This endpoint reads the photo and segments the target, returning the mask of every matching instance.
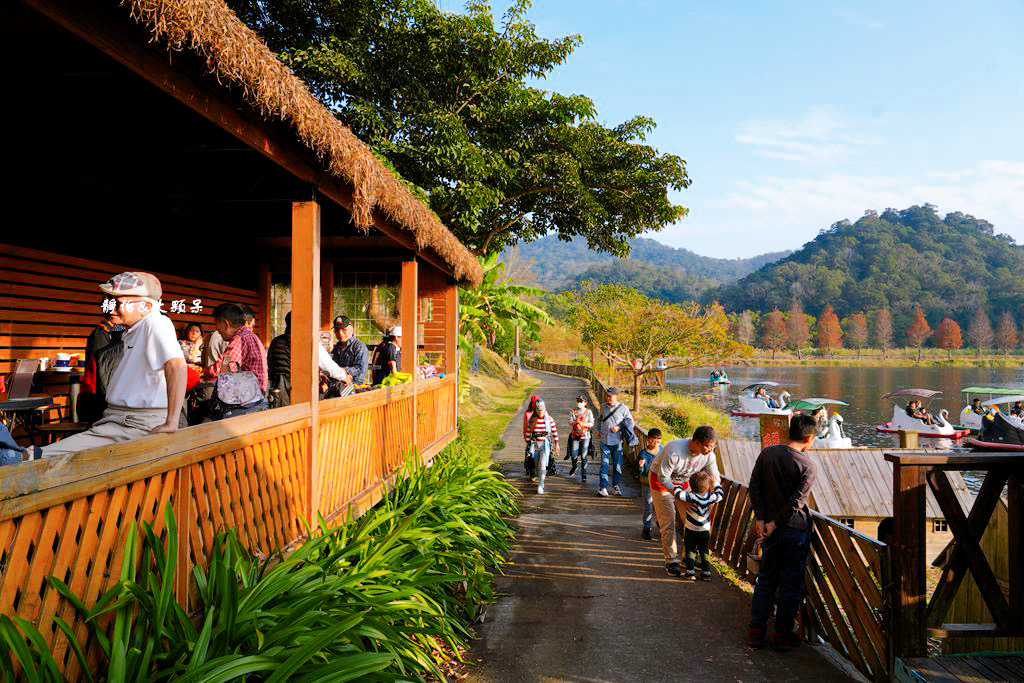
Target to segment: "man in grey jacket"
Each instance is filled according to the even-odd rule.
[[[607,390],[606,402],[597,421],[596,430],[601,440],[602,459],[600,473],[600,481],[598,495],[606,497],[609,495],[608,486],[612,484],[612,492],[621,496],[620,484],[622,479],[623,439],[631,446],[639,442],[635,434],[635,426],[633,418],[627,406],[619,402],[619,389],[612,387]],[[609,468],[614,461],[614,472],[609,483]]]

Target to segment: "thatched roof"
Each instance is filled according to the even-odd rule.
[[[412,234],[419,248],[431,248],[452,268],[457,278],[478,285],[483,278],[478,259],[440,222],[437,216],[374,157],[373,153],[314,96],[300,79],[278,60],[260,38],[235,15],[222,0],[126,0],[133,18],[152,32],[153,37],[174,50],[190,50],[202,56],[218,80],[238,86],[246,100],[267,120],[281,120],[292,125],[300,141],[318,155],[331,173],[353,186],[353,219],[360,228],[367,229],[372,225],[372,213],[375,208]]]

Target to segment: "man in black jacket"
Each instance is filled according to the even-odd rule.
[[[776,650],[787,651],[799,644],[799,638],[794,631],[795,618],[803,595],[805,565],[808,557],[811,524],[808,501],[817,473],[817,465],[805,452],[813,446],[817,432],[816,419],[807,415],[796,415],[790,422],[788,444],[766,448],[759,454],[750,477],[749,495],[755,515],[757,534],[762,543],[762,559],[752,601],[752,614],[748,635],[748,645],[755,648],[763,647],[768,619],[774,608],[776,612],[773,644]]]

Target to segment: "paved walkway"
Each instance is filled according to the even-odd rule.
[[[713,582],[688,582],[666,575],[659,543],[641,540],[641,504],[635,479],[627,479],[623,497],[597,498],[599,459],[590,465],[587,484],[567,477],[568,462],[558,461],[558,474],[547,478],[546,493],[540,497],[523,472],[522,407],[504,434],[505,447],[494,456],[523,495],[518,537],[506,575],[497,578],[498,602],[490,606],[471,655],[480,662],[467,679],[476,683],[532,681],[823,681],[834,683],[851,680],[822,656],[816,648],[804,645],[787,654],[746,649],[744,641],[750,606],[749,596],[715,576]],[[560,435],[576,396],[586,391],[582,380],[534,372],[544,383],[537,391],[559,423]]]

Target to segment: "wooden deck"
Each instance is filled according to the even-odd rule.
[[[983,681],[1008,682],[1024,681],[1024,655],[967,655],[945,656],[930,658],[917,658],[897,659],[893,680],[902,683],[919,683],[923,682],[950,683],[962,682],[979,683]]]

